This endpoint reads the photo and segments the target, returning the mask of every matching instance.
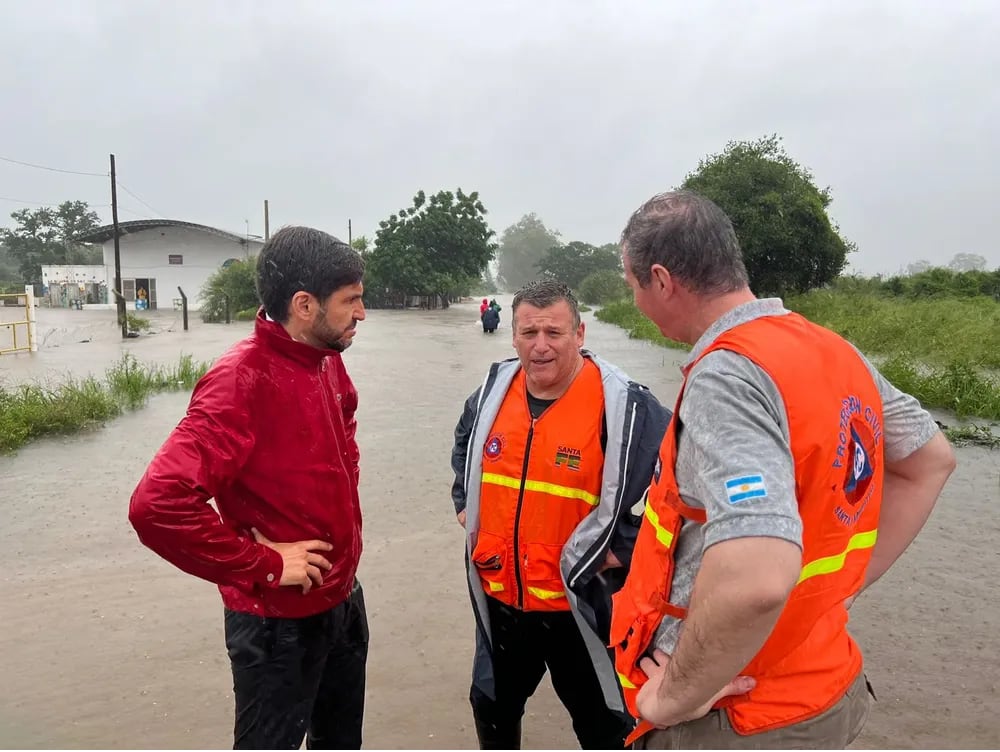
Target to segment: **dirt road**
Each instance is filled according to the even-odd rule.
[[[147,461],[185,410],[187,394],[157,395],[147,407],[86,435],[38,442],[0,460],[0,600],[4,615],[0,641],[4,680],[0,685],[0,741],[5,747],[224,748],[232,745],[231,679],[222,639],[222,609],[215,587],[175,570],[139,545],[125,518],[128,498]],[[365,744],[377,748],[469,748],[477,745],[467,701],[474,630],[462,568],[462,535],[451,510],[449,456],[453,429],[464,399],[480,382],[490,361],[511,355],[508,296],[499,333],[483,335],[474,303],[438,312],[372,311],[345,359],[361,394],[360,425],[366,546],[361,569],[372,629]],[[851,619],[879,699],[858,747],[995,747],[1000,744],[998,677],[1000,501],[1000,452],[962,448],[957,472],[923,535],[894,570],[854,606]],[[0,356],[0,377],[10,382],[67,372],[101,371],[121,349],[102,313],[45,311],[39,327],[50,339],[38,356]],[[649,385],[665,401],[672,402],[679,383],[679,354],[627,339],[620,330],[587,317],[587,345]],[[160,333],[127,342],[139,358],[173,363],[181,351],[209,359],[250,330],[250,324],[207,326],[195,320],[186,334],[169,314],[156,318]],[[529,704],[523,730],[525,748],[575,748],[575,741],[566,715],[546,682]]]

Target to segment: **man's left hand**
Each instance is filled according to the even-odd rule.
[[[708,701],[696,708],[687,708],[679,707],[670,695],[668,668],[672,657],[660,650],[655,650],[652,658],[648,657],[641,659],[639,666],[649,679],[638,692],[636,702],[641,717],[659,728],[666,728],[683,722],[700,718],[707,714],[715,703],[724,697],[745,694],[757,684],[753,678],[745,676],[739,676],[727,684]]]

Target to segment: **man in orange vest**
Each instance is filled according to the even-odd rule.
[[[492,365],[482,386],[469,399],[456,429],[452,463],[456,476],[452,494],[459,522],[466,528],[468,577],[477,627],[477,645],[470,699],[482,749],[518,749],[524,707],[548,668],[557,695],[569,711],[578,740],[584,749],[622,748],[630,724],[608,648],[611,593],[622,584],[640,519],[631,509],[641,503],[670,414],[647,389],[615,367],[582,348],[584,333],[576,300],[567,286],[544,280],[520,290],[513,300],[513,338],[518,357]]]
[[[636,748],[842,748],[858,736],[870,709],[861,653],[847,631],[848,605],[896,561],[923,526],[956,462],[949,444],[916,400],[896,389],[847,341],[785,309],[779,299],[757,299],[752,291],[730,219],[712,202],[688,191],[656,195],[635,212],[621,236],[624,267],[638,307],[667,337],[693,345],[672,419],[662,444],[626,583],[614,596],[611,635],[619,677],[631,712],[639,719]]]

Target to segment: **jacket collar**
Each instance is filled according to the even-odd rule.
[[[334,350],[317,348],[295,340],[290,337],[283,325],[267,318],[263,306],[258,311],[255,323],[255,336],[265,345],[293,361],[307,365],[319,365],[325,358],[339,354]]]

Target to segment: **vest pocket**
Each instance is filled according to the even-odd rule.
[[[496,594],[505,592],[507,588],[508,572],[508,553],[506,544],[503,538],[484,531],[479,531],[476,546],[473,552],[472,561],[487,593]]]
[[[555,610],[562,610],[568,607],[559,564],[563,546],[538,543],[525,543],[523,571],[527,605],[529,595],[535,610],[548,608]]]
[[[619,672],[619,678],[624,688],[631,689],[636,688],[629,685],[628,678],[620,673],[623,666],[630,670],[638,665],[639,661],[652,646],[652,642],[660,617],[659,612],[651,608],[642,608],[630,598],[627,593],[621,591],[612,595],[612,612],[626,616],[612,619],[609,647],[616,650],[616,666]]]

